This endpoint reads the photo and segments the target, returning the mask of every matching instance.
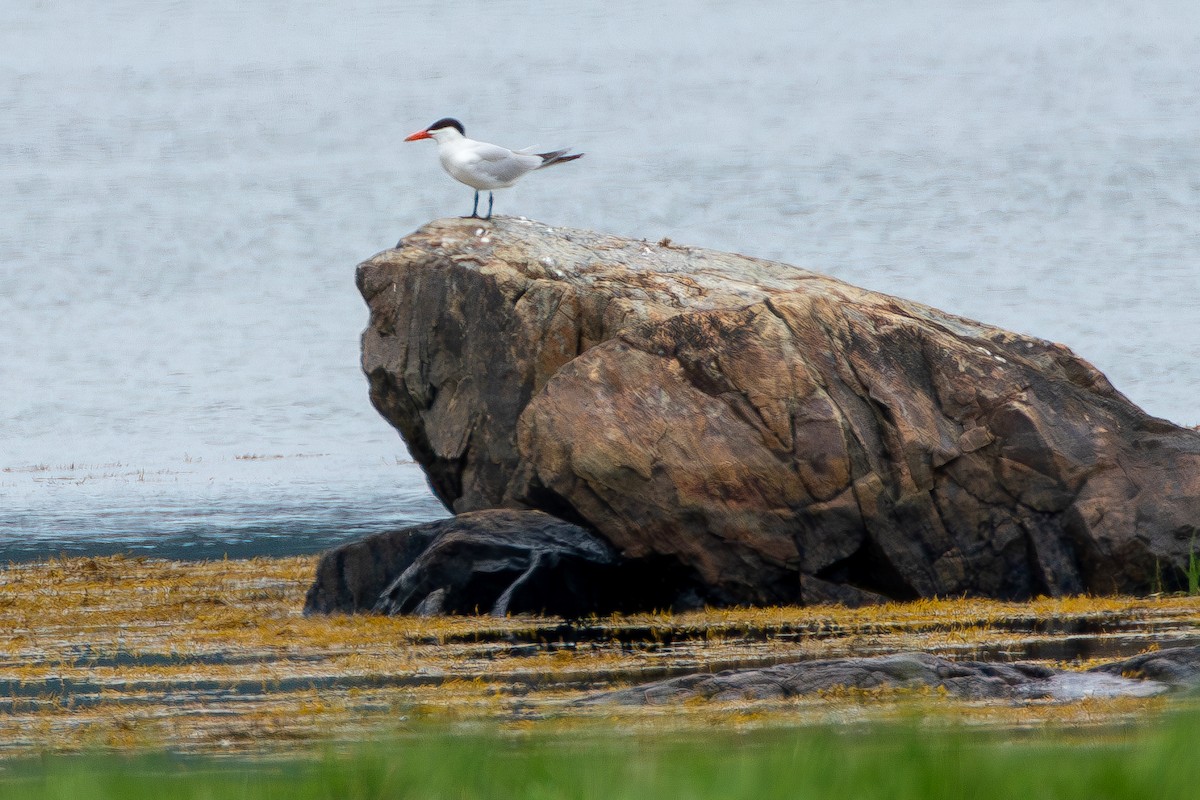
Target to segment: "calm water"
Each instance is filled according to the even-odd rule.
[[[1147,411],[1183,424],[1200,423],[1200,18],[1192,3],[764,2],[729,11],[726,2],[610,3],[591,11],[514,2],[87,2],[16,5],[0,27],[0,560],[119,550],[200,557],[313,551],[366,532],[442,515],[398,437],[370,408],[356,350],[367,313],[353,286],[353,266],[431,218],[467,212],[472,194],[442,174],[430,143],[403,144],[403,136],[448,113],[465,121],[469,133],[512,146],[577,146],[589,156],[497,196],[497,211],[651,239],[662,238],[790,261],[863,285],[1072,346]]]

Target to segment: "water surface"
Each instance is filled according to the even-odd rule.
[[[462,118],[471,134],[511,146],[576,146],[588,156],[497,196],[497,212],[655,240],[662,238],[793,262],[849,281],[1071,346],[1146,410],[1179,423],[1200,424],[1200,138],[1200,13],[1189,3],[764,2],[751,4],[618,2],[587,10],[568,3],[464,2],[82,2],[9,8],[0,45],[0,559],[125,549],[168,555],[312,551],[351,536],[443,514],[395,433],[371,410],[358,364],[358,338],[367,316],[353,285],[353,266],[432,218],[467,212],[472,193],[443,175],[428,142],[403,144],[402,136],[448,114]]]

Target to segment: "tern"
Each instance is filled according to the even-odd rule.
[[[445,171],[458,181],[475,189],[473,212],[466,218],[478,218],[479,192],[484,189],[489,192],[488,213],[483,219],[491,219],[494,200],[493,190],[510,187],[527,173],[580,158],[584,153],[569,154],[570,148],[544,153],[533,153],[531,147],[515,151],[495,145],[466,138],[462,123],[452,118],[442,118],[425,129],[407,136],[405,142],[431,138],[437,143],[439,159]]]

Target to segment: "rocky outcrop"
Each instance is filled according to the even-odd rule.
[[[1010,598],[1081,592],[1137,592],[1179,586],[1200,525],[1200,434],[1148,416],[1117,392],[1099,371],[1060,345],[1011,333],[791,266],[663,242],[653,244],[506,218],[434,221],[358,268],[357,283],[371,310],[362,350],[372,403],[401,433],[439,498],[456,513],[499,507],[539,509],[595,532],[625,559],[665,558],[703,582],[706,603],[852,602],[963,594]]]
[[[761,669],[729,670],[713,674],[690,675],[594,695],[580,701],[584,704],[663,705],[687,702],[786,699],[836,690],[940,690],[953,697],[968,699],[1060,700],[1065,701],[1106,697],[1146,697],[1181,688],[1193,688],[1200,684],[1200,648],[1172,648],[1083,671],[1057,669],[1033,662],[995,663],[950,660],[925,653],[905,653],[869,658],[848,658],[789,663]]]
[[[676,564],[622,558],[602,539],[577,526],[536,511],[494,510],[469,513],[401,530],[377,534],[329,551],[319,562],[315,579],[306,596],[305,613],[362,612],[423,615],[489,613],[500,616],[510,613],[552,613],[566,617],[696,604],[696,594]]]

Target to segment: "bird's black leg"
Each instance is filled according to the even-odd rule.
[[[478,218],[477,212],[479,200],[479,191],[477,190],[475,191],[474,202],[472,212],[469,216],[463,218]]]
[[[487,215],[483,219],[491,219],[494,200],[494,193],[489,190],[489,205]]]

